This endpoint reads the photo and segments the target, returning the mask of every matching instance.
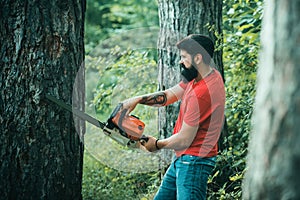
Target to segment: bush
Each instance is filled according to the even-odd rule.
[[[121,200],[128,199],[133,200],[150,199],[155,192],[156,191],[159,178],[159,172],[141,173],[127,173],[118,171],[108,167],[95,160],[87,151],[84,156],[83,181],[82,191],[83,199],[88,200]]]

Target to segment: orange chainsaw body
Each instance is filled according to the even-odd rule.
[[[116,128],[120,130],[120,134],[124,137],[128,138],[133,141],[138,141],[142,138],[144,137],[143,134],[145,126],[145,124],[135,116],[131,115],[126,115],[127,110],[123,109],[123,105],[121,102],[114,110],[111,115],[107,122],[107,127],[111,129]]]
[[[136,117],[131,115],[129,116],[122,116],[122,113],[118,112],[112,119],[112,121],[116,126],[117,124],[118,128],[125,132],[128,138],[135,141],[138,141],[143,135],[145,124],[140,120]]]

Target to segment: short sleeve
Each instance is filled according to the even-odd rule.
[[[184,83],[182,80],[179,84],[179,86],[185,90],[187,87],[188,83]]]

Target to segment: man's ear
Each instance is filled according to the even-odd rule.
[[[202,61],[202,55],[199,53],[194,56],[194,61],[196,64],[200,64]]]

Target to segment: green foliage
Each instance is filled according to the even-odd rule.
[[[251,128],[251,120],[255,94],[256,73],[258,64],[258,54],[260,46],[260,36],[262,13],[263,9],[262,4],[262,0],[250,0],[246,1],[236,0],[232,1],[224,0],[224,10],[227,11],[223,16],[224,33],[223,58],[226,83],[226,92],[227,96],[226,107],[226,115],[229,135],[225,139],[226,149],[220,154],[214,174],[211,178],[209,183],[210,193],[209,199],[241,199],[242,195],[242,182],[246,167],[246,159],[248,143],[248,139]]]
[[[105,166],[98,162],[95,162],[94,158],[89,154],[85,153],[84,159],[83,180],[83,184],[82,189],[83,199],[88,200],[118,200],[129,199],[136,200],[145,199],[143,200],[151,199],[157,188],[159,178],[159,173],[155,172],[142,174],[121,172]]]
[[[86,52],[89,53],[99,42],[108,38],[113,34],[118,34],[129,29],[144,27],[149,27],[158,26],[157,2],[154,0],[91,0],[87,0],[87,8],[85,24],[85,44]]]

